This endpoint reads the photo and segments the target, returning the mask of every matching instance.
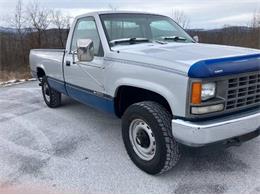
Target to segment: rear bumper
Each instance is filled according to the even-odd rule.
[[[255,131],[260,128],[260,114],[259,110],[252,112],[248,112],[244,114],[236,115],[230,117],[226,117],[221,119],[216,119],[208,121],[198,122],[193,122],[181,120],[180,119],[172,120],[172,133],[176,140],[185,145],[196,147],[205,145],[233,138],[247,134]]]

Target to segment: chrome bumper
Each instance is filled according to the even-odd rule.
[[[260,128],[260,113],[258,109],[257,111],[248,113],[241,115],[235,115],[223,118],[200,122],[193,122],[181,120],[180,119],[172,120],[172,131],[173,135],[177,141],[186,145],[191,146],[201,146],[212,143],[229,139],[250,133]]]

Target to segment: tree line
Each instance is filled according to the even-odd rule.
[[[33,1],[28,4],[24,6],[21,0],[19,0],[16,6],[14,14],[10,16],[8,16],[4,19],[9,25],[11,27],[0,31],[0,80],[27,78],[30,77],[29,60],[29,53],[31,49],[42,48],[64,48],[66,43],[67,36],[69,31],[71,17],[68,15],[64,15],[61,11],[57,10],[51,10],[43,8],[40,5],[37,1]]]
[[[71,17],[62,13],[61,11],[55,10],[49,10],[41,7],[37,1],[31,1],[28,5],[24,6],[21,0],[18,0],[14,14],[6,19],[11,28],[7,31],[0,31],[0,81],[11,79],[30,78],[29,59],[29,55],[30,49],[41,48],[64,48],[65,46],[70,26]],[[228,45],[240,46],[260,49],[260,14],[256,13],[252,18],[251,24],[246,27],[229,27],[227,26],[221,29],[213,30],[186,30],[191,36],[198,35],[201,43],[210,43]],[[182,11],[176,10],[172,12],[173,19],[184,28],[187,29],[189,25],[189,19]]]

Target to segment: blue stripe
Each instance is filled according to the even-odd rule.
[[[115,112],[114,106],[114,102],[112,98],[102,97],[97,96],[92,93],[88,90],[83,89],[75,86],[69,85],[71,84],[66,84],[66,88],[68,92],[69,96],[78,101],[82,103],[98,109],[109,113],[114,114]]]
[[[255,55],[250,55],[237,57],[233,57],[217,59],[212,59],[208,60],[200,61],[192,65],[189,70],[188,75],[189,77],[194,78],[205,78],[223,76],[227,75],[243,73],[247,72],[260,71],[260,54],[253,54]]]
[[[65,86],[64,82],[59,80],[48,77],[48,79],[47,77],[48,83],[51,87],[52,88],[59,92],[64,94],[67,95],[66,87]]]
[[[48,82],[51,87],[52,88],[64,94],[69,96],[74,99],[82,103],[98,109],[112,114],[115,114],[114,103],[113,98],[105,94],[100,93],[101,96],[97,96],[93,91],[79,87],[66,83],[66,84],[62,81],[52,78],[48,77]]]

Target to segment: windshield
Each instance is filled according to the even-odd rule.
[[[171,19],[165,16],[156,15],[148,14],[139,14],[119,13],[114,14],[104,14],[100,15],[101,20],[110,46],[117,44],[125,45],[134,44],[138,44],[146,42],[144,41],[132,41],[137,40],[146,39],[152,42],[156,41],[161,43],[176,42],[185,42],[189,43],[194,41],[182,28]]]

